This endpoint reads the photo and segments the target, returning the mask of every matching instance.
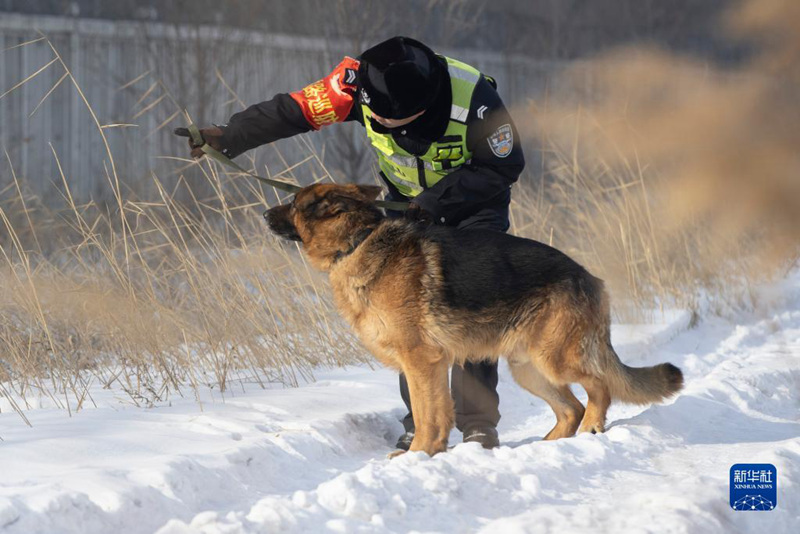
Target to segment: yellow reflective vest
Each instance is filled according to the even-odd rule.
[[[447,63],[452,92],[452,106],[448,126],[442,138],[431,144],[426,153],[417,157],[402,149],[394,140],[391,134],[376,133],[372,128],[369,119],[371,113],[367,105],[362,104],[362,108],[367,135],[377,152],[380,169],[389,181],[405,196],[414,197],[469,161],[472,155],[467,146],[467,128],[466,124],[473,93],[481,75],[478,70],[462,62],[444,56]]]

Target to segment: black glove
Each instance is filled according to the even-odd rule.
[[[429,225],[433,223],[433,216],[428,212],[415,203],[411,202],[408,208],[404,213],[404,217],[408,220],[422,224]]]
[[[210,127],[199,129],[199,131],[206,144],[228,156],[227,151],[222,143],[223,130],[217,126]],[[187,128],[177,128],[173,130],[175,135],[188,138],[189,146],[191,150],[191,156],[194,158],[200,158],[205,155],[201,148],[202,145],[195,144],[189,131]]]

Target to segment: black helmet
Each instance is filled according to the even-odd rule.
[[[439,59],[432,50],[420,42],[410,38],[398,36],[385,41],[367,50],[361,55],[359,71],[360,100],[378,115],[385,118],[398,119],[406,118],[426,109],[433,103],[445,78],[444,68]]]

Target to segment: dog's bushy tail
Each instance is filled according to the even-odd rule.
[[[679,368],[669,363],[648,367],[636,368],[625,365],[617,355],[610,342],[610,308],[609,299],[602,280],[589,275],[582,283],[583,292],[589,304],[589,316],[598,318],[589,325],[589,334],[583,338],[584,354],[593,365],[589,366],[597,378],[604,382],[612,398],[625,402],[636,404],[646,404],[663,400],[672,396],[683,388],[683,374]]]
[[[612,398],[635,404],[644,404],[661,401],[674,395],[683,388],[683,374],[679,368],[669,363],[665,363],[649,367],[636,368],[628,366],[621,362],[614,350],[609,344],[607,348],[606,366],[604,370],[604,377],[606,385]]]

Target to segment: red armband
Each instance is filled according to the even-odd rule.
[[[357,86],[356,80],[359,62],[352,58],[346,56],[343,61],[325,78],[309,85],[300,91],[291,93],[290,96],[299,104],[308,123],[316,130],[325,125],[344,121],[349,114],[355,101]]]

